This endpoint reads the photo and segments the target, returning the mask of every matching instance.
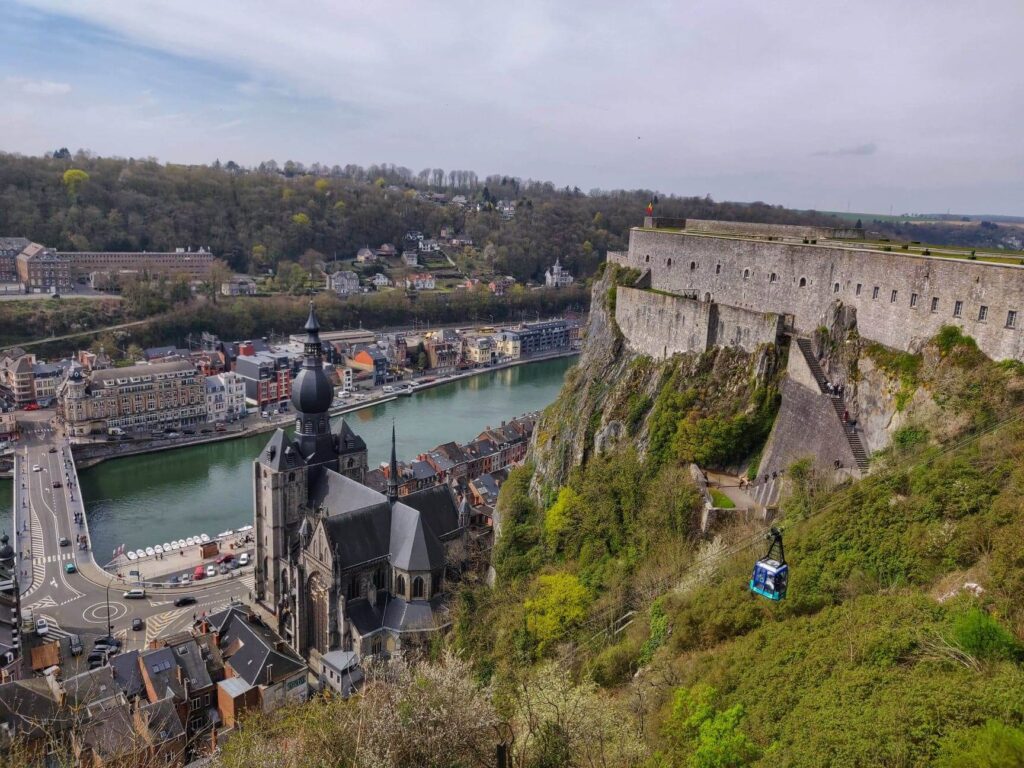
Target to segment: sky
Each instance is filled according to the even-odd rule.
[[[331,165],[393,163],[417,171],[427,167],[507,174],[588,189],[642,189],[826,210],[885,213],[955,212],[1024,215],[1024,1],[988,0],[982,4],[935,0],[817,0],[683,0],[639,3],[567,0],[487,3],[465,1],[231,0],[0,0],[0,151],[39,154],[61,147],[190,164],[232,160],[248,166],[270,158]]]

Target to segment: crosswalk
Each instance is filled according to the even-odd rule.
[[[34,562],[44,563],[49,563],[67,561],[74,559],[74,554],[69,552],[67,553],[61,553],[54,555],[50,555],[43,557],[32,558]]]

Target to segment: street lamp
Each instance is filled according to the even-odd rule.
[[[106,586],[106,612],[107,620],[108,638],[113,638],[110,608],[109,597],[109,591],[113,578],[111,576]]]

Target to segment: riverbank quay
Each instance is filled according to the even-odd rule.
[[[259,414],[250,414],[243,419],[227,425],[224,431],[203,433],[173,437],[154,437],[147,435],[126,440],[111,441],[106,439],[72,438],[72,449],[77,469],[86,469],[112,459],[170,451],[182,448],[237,439],[270,432],[282,427],[289,427],[294,420],[294,414],[288,410],[264,417]],[[489,366],[475,368],[441,377],[424,376],[425,381],[413,380],[405,383],[411,385],[398,392],[385,393],[381,388],[374,389],[365,399],[333,407],[329,411],[331,417],[341,416],[392,401],[401,396],[410,396],[420,391],[493,372],[550,360],[577,356],[580,350],[570,349],[497,363]]]

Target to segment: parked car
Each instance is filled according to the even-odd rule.
[[[213,577],[217,575],[217,568],[213,565],[208,565],[206,568],[206,577]]]
[[[222,564],[226,563],[234,558],[234,554],[229,552],[222,554],[214,561],[218,564]]]
[[[186,573],[180,577],[179,584],[184,586],[190,584],[192,580],[190,575]]]
[[[123,599],[144,599],[146,596],[146,592],[145,588],[138,587],[140,588],[133,588],[123,593]]]
[[[132,623],[131,625],[133,631],[141,631],[144,627],[144,623],[143,619],[137,617],[132,619]]]
[[[240,566],[245,566],[249,564],[249,553],[244,552],[239,555],[238,562]]]
[[[49,625],[45,618],[39,617],[35,623],[35,631],[38,637],[46,637],[49,633]]]
[[[183,595],[175,600],[174,603],[175,607],[182,607],[195,604],[196,602],[196,597],[189,595]]]
[[[25,411],[34,411],[39,410],[39,406],[36,402],[32,402],[25,405],[24,408]]]
[[[206,574],[204,566],[199,565],[195,567],[192,576],[193,580],[198,581],[204,579]]]
[[[76,634],[71,634],[69,637],[69,649],[72,656],[80,656],[84,649],[80,635]]]
[[[217,571],[222,575],[229,573],[231,569],[229,565],[225,563],[220,565]]]

